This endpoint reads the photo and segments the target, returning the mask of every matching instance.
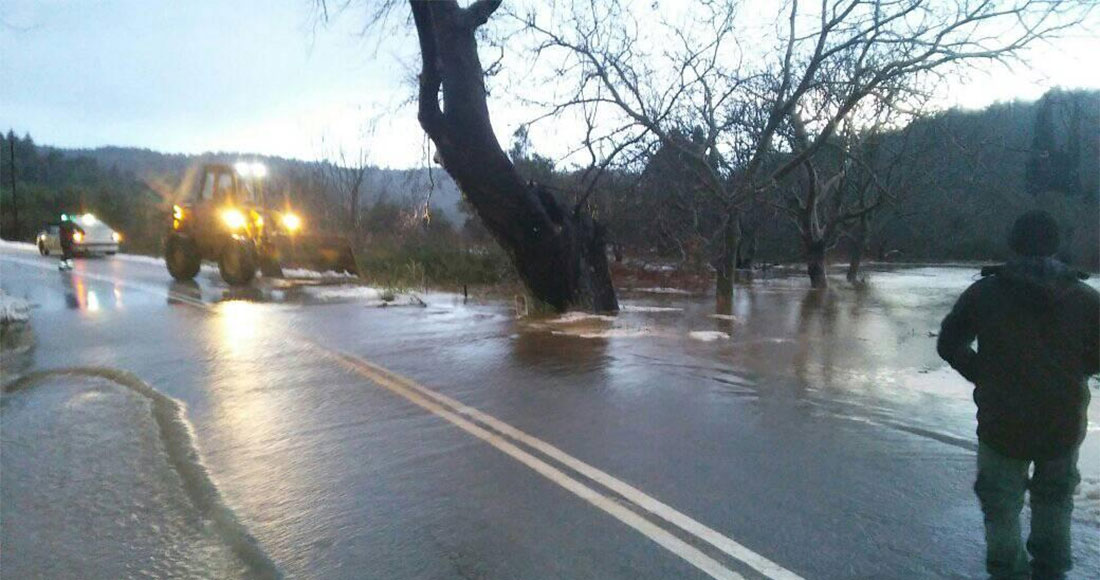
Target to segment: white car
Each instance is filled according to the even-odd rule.
[[[97,218],[92,214],[88,213],[81,216],[71,216],[72,222],[79,227],[74,234],[74,254],[89,255],[97,253],[112,255],[118,252],[122,236]],[[48,224],[37,236],[36,243],[41,254],[45,256],[51,253],[61,253],[60,238],[60,222]],[[62,219],[67,218],[63,214]]]

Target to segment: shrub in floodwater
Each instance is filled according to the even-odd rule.
[[[403,238],[391,237],[373,239],[356,252],[361,271],[369,282],[384,288],[403,289],[417,289],[429,286],[493,285],[511,281],[514,277],[513,269],[504,252],[495,246],[467,246],[458,240],[442,237],[411,236]]]

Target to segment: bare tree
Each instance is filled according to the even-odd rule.
[[[368,208],[364,207],[363,201],[366,185],[366,178],[371,169],[369,162],[370,153],[366,143],[360,143],[358,147],[351,149],[342,145],[330,151],[325,151],[324,155],[328,160],[318,164],[317,169],[328,190],[339,199],[346,213],[344,220],[348,229],[352,232],[358,241],[362,233],[361,223],[362,215]]]
[[[572,208],[562,205],[544,186],[524,181],[502,149],[494,133],[488,109],[485,75],[478,52],[477,33],[499,7],[502,0],[476,0],[463,9],[455,0],[409,0],[422,58],[418,94],[418,121],[437,148],[436,158],[453,178],[487,229],[508,253],[522,280],[534,296],[560,311],[573,307],[599,311],[618,311],[618,305],[605,254],[605,230],[578,204]],[[373,14],[376,19],[394,5],[390,0]],[[330,14],[325,0],[318,0],[323,17]]]
[[[844,235],[851,238],[854,244],[865,246],[870,233],[869,224],[872,217],[881,207],[893,199],[895,192],[889,185],[888,175],[905,151],[891,155],[886,163],[880,142],[884,125],[890,124],[894,111],[886,99],[871,102],[875,110],[862,112],[858,115],[872,124],[868,128],[852,124],[852,113],[840,126],[840,130],[816,155],[805,157],[802,163],[804,175],[783,187],[777,187],[775,191],[778,201],[768,201],[788,216],[797,228],[812,288],[824,288],[828,286],[825,257]],[[797,156],[811,144],[801,113],[790,114],[788,139],[792,156]],[[856,281],[862,253],[855,253],[848,277],[849,281]]]
[[[822,0],[816,3],[785,1],[782,16],[765,36],[738,25],[744,3],[733,0],[691,3],[670,9],[625,0],[575,1],[543,11],[533,10],[514,16],[535,39],[531,51],[558,78],[572,79],[572,86],[555,100],[543,99],[551,118],[580,118],[587,126],[584,149],[598,168],[632,161],[661,145],[680,148],[689,168],[722,205],[722,217],[712,238],[718,240],[716,267],[720,306],[731,290],[739,232],[738,212],[746,203],[771,194],[798,170],[808,173],[804,214],[812,215],[839,180],[819,179],[811,163],[847,121],[859,127],[858,113],[870,103],[885,102],[901,111],[931,81],[946,79],[972,62],[1010,60],[1031,44],[1081,22],[1094,7],[1086,0]],[[706,133],[702,147],[685,147],[676,133],[698,125]],[[821,230],[806,252],[824,252],[818,241],[834,233]],[[804,115],[801,139],[793,138],[795,115]],[[825,262],[808,258],[811,278]],[[775,39],[773,47],[758,48],[769,37]]]

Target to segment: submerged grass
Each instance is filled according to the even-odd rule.
[[[428,287],[451,288],[460,288],[464,286],[494,286],[513,282],[515,278],[512,267],[503,251],[496,247],[472,247],[441,240],[418,240],[402,242],[383,240],[361,246],[357,251],[357,260],[361,271],[368,282],[394,294]]]

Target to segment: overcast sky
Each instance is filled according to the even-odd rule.
[[[317,27],[311,0],[194,0],[186,3],[151,0],[1,0],[0,31],[0,129],[32,134],[37,143],[69,147],[134,146],[169,152],[242,151],[306,159],[325,157],[341,146],[350,151],[368,143],[373,164],[407,168],[424,162],[424,140],[412,107],[402,106],[412,95],[411,66],[418,65],[411,37],[365,38],[356,33],[363,20],[345,16],[329,27]],[[1100,88],[1100,41],[1095,34],[1080,34],[1031,51],[1031,70],[998,70],[978,75],[967,85],[944,88],[944,101],[972,108],[1015,98],[1035,99],[1051,86]],[[524,112],[489,101],[498,134],[505,145]],[[547,134],[533,137],[534,147],[551,152],[556,148]]]

